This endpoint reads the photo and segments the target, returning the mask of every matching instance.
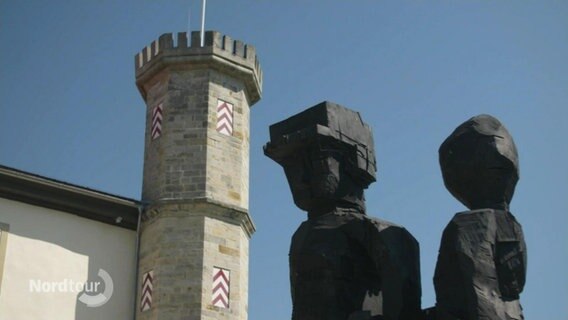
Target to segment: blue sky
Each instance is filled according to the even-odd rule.
[[[258,230],[251,240],[249,313],[252,320],[289,319],[290,311],[287,258],[291,234],[307,216],[293,205],[281,167],[262,155],[262,146],[268,139],[268,126],[323,100],[330,100],[361,112],[363,119],[373,127],[379,168],[378,181],[366,191],[368,214],[403,225],[420,241],[423,296],[423,307],[433,306],[435,300],[432,279],[442,230],[455,213],[466,209],[444,189],[437,159],[438,146],[457,125],[474,115],[486,112],[497,117],[508,127],[519,149],[521,177],[510,209],[523,226],[528,247],[528,281],[521,298],[527,319],[564,319],[568,313],[568,245],[568,147],[568,1],[349,1],[209,0],[206,28],[217,30],[256,46],[264,72],[264,97],[251,111],[251,159],[250,210]],[[134,54],[163,33],[187,30],[189,6],[194,31],[199,24],[199,1],[103,0],[62,1],[1,0],[0,9],[0,164],[109,192],[138,199],[140,194],[143,154],[144,104],[134,84]]]

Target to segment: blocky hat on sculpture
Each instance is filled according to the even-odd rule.
[[[347,151],[352,165],[346,170],[354,170],[352,177],[358,177],[362,186],[366,187],[376,180],[376,162],[372,132],[369,126],[363,122],[358,112],[350,110],[328,101],[324,101],[294,116],[270,126],[270,141],[264,146],[264,153],[273,160],[282,165],[286,160],[302,150],[306,144],[312,143],[324,146],[333,146]]]
[[[517,149],[511,136],[505,127],[501,124],[499,120],[489,115],[478,115],[468,120],[456,128],[452,134],[441,144],[439,151],[439,159],[445,185],[452,195],[470,209],[489,208],[506,209],[511,201],[516,184],[519,178],[519,170]]]

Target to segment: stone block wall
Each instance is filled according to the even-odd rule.
[[[248,273],[249,239],[255,229],[247,213],[234,208],[228,208],[218,203],[201,200],[197,201],[154,205],[149,207],[145,215],[140,244],[139,261],[140,275],[153,270],[154,278],[152,300],[152,307],[146,311],[140,311],[141,291],[137,297],[137,320],[166,319],[197,319],[246,320],[248,316]],[[213,286],[213,267],[223,268],[230,271],[229,308],[220,308],[212,304]]]
[[[179,34],[175,42],[171,34],[163,35],[135,57],[136,84],[146,103],[147,116],[142,200],[146,205],[141,226],[137,320],[217,319],[246,320],[248,316],[248,276],[249,240],[255,229],[248,212],[250,125],[250,107],[261,98],[262,73],[254,47],[215,32],[206,32],[205,47],[199,47],[199,33],[193,33],[190,45],[184,33]],[[228,304],[213,301],[213,296],[219,288],[212,275],[220,271],[227,276]],[[153,274],[151,306],[142,310],[142,275]],[[232,106],[230,132],[220,132],[219,121],[224,117],[218,112],[219,100]],[[154,109],[161,105],[160,135],[154,135]]]

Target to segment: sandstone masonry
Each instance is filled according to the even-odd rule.
[[[199,32],[192,32],[190,44],[185,33],[179,33],[175,39],[171,34],[164,34],[135,56],[136,84],[147,105],[144,171],[142,201],[147,204],[142,219],[139,260],[139,275],[153,270],[152,306],[143,312],[141,307],[142,291],[139,285],[137,320],[208,319],[248,319],[248,270],[249,240],[255,228],[248,212],[249,148],[250,133],[249,108],[261,98],[262,73],[254,47],[212,31],[205,33],[205,46],[200,48]],[[213,268],[222,268],[230,273],[227,306],[213,304]],[[219,132],[219,107],[223,102],[231,106],[230,134]],[[159,134],[154,135],[157,126],[155,112],[159,105],[160,112]]]

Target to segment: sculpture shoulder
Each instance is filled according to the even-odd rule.
[[[499,241],[524,241],[524,237],[521,225],[514,216],[511,212],[503,212],[496,216],[496,222],[498,227],[497,236]]]
[[[377,230],[381,236],[385,241],[399,241],[404,240],[413,242],[418,243],[414,237],[406,228],[402,226],[388,221],[375,218],[371,217],[367,217],[367,218]]]
[[[381,242],[388,246],[391,243],[403,241],[417,244],[416,240],[408,230],[402,226],[388,221],[362,214],[343,213],[345,214],[337,214],[319,217],[320,218],[305,221],[299,226],[293,236],[293,241],[300,241],[309,234],[328,231],[334,229],[340,232],[349,238],[355,239],[362,243],[374,243],[377,241]]]
[[[292,243],[300,239],[298,238],[303,238],[308,233],[311,228],[311,225],[309,221],[307,220],[300,224],[300,225],[296,230],[293,235],[292,238]]]
[[[460,234],[472,234],[483,235],[486,237],[490,237],[511,238],[522,237],[522,228],[511,213],[507,211],[490,209],[481,209],[456,213],[444,231],[445,235],[453,234],[456,236]]]
[[[381,247],[383,252],[391,257],[390,260],[395,261],[414,260],[418,260],[419,250],[419,243],[411,233],[407,229],[402,226],[392,222],[368,216],[365,216],[364,218],[368,236],[370,236],[372,240],[364,242]]]
[[[522,230],[519,224],[510,212],[501,210],[487,209],[476,210],[457,213],[452,219],[445,229],[442,238],[441,249],[453,247],[456,251],[475,251],[485,246],[490,246],[492,249],[497,243],[510,242],[518,242],[522,251],[526,251],[523,238]]]
[[[480,237],[485,238],[495,234],[495,231],[497,227],[495,216],[495,210],[491,209],[481,209],[479,210],[465,211],[456,213],[447,226],[444,231],[443,238],[452,237],[473,237],[477,238]]]
[[[495,210],[491,209],[477,209],[479,210],[474,210],[459,212],[455,214],[450,223],[455,223],[461,225],[466,225],[474,221],[486,222],[494,219]]]

